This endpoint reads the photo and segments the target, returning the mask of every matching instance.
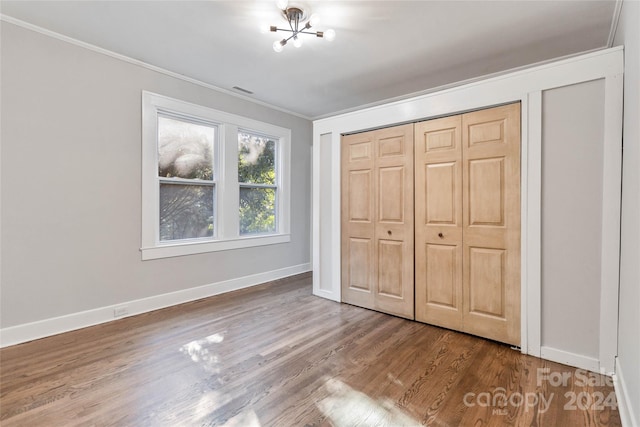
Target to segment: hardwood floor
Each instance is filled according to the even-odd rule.
[[[446,426],[620,426],[618,411],[612,408],[613,388],[604,384],[604,377],[523,355],[502,344],[311,296],[310,275],[300,276],[10,347],[1,350],[0,423],[4,426],[279,426],[404,426],[423,425]]]

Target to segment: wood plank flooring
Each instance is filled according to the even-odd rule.
[[[311,296],[311,279],[308,274],[14,346],[0,350],[0,425],[5,426],[230,426],[246,427],[285,426],[504,426],[621,426],[611,386],[603,385],[604,377],[520,354],[506,345]]]

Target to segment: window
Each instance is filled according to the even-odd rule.
[[[240,195],[239,214],[240,235],[259,233],[272,233],[276,231],[277,201],[276,158],[276,142],[271,138],[253,134],[248,132],[238,131],[238,176]]]
[[[142,250],[142,260],[289,242],[289,184],[290,130],[262,122],[150,93],[142,92],[143,103]]]
[[[159,221],[159,241],[165,241],[207,237],[214,236],[214,202],[215,198],[214,157],[215,125],[198,124],[160,115],[158,115],[158,141]]]

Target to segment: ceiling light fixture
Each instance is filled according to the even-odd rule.
[[[331,29],[324,31],[308,31],[312,26],[316,26],[320,18],[316,15],[312,15],[307,18],[303,9],[295,6],[289,7],[287,0],[277,0],[277,7],[281,10],[284,17],[288,22],[290,28],[279,28],[276,26],[270,26],[269,31],[274,32],[281,31],[291,33],[289,37],[278,40],[273,43],[273,49],[277,52],[281,52],[286,44],[292,40],[293,45],[297,48],[301,46],[303,42],[301,35],[306,34],[314,35],[319,38],[323,38],[329,41],[333,41],[335,37],[335,31]]]

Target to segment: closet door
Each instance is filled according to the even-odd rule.
[[[415,126],[415,265],[415,282],[416,320],[462,331],[462,135],[461,131],[462,119],[460,115],[418,123]]]
[[[462,116],[463,144],[463,313],[464,331],[506,343],[520,345],[520,143],[520,103],[465,114]]]
[[[413,159],[413,125],[404,125],[391,128],[344,136],[342,140],[341,224],[342,276],[342,300],[348,303],[412,319],[414,318],[414,296]]]
[[[414,143],[413,132],[414,128],[412,124],[378,130],[374,133],[375,148],[376,200],[377,210],[375,218],[375,247],[374,251],[376,259],[374,272],[376,285],[375,292],[375,305],[377,310],[414,320],[414,189],[413,153]]]
[[[377,285],[377,278],[375,260],[376,245],[374,229],[375,217],[376,177],[374,151],[374,132],[342,136],[341,157],[341,251],[342,301],[365,308],[375,309],[375,292]]]
[[[415,272],[416,276],[416,320],[461,331],[520,346],[520,104],[513,104],[416,124],[415,174],[416,226]]]

